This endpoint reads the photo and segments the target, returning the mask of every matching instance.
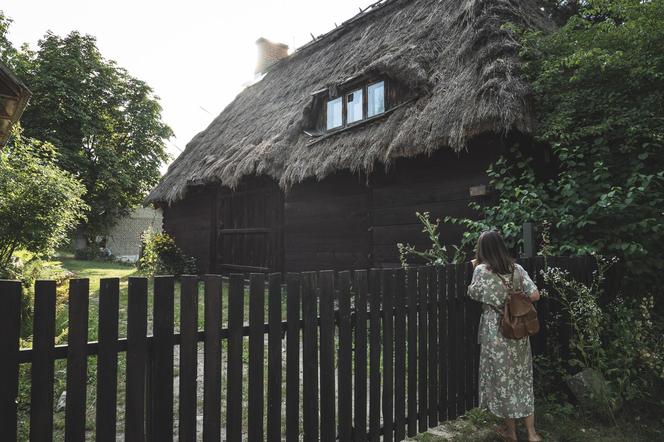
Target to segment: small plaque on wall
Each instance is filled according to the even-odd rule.
[[[484,196],[488,194],[488,189],[487,185],[482,185],[470,186],[469,190],[471,198],[472,197]]]

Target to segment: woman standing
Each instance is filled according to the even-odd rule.
[[[542,440],[535,430],[534,423],[534,406],[532,357],[529,338],[507,339],[502,335],[499,325],[501,311],[508,295],[508,288],[505,283],[511,279],[513,286],[519,288],[534,301],[540,300],[539,292],[525,270],[511,258],[500,234],[494,230],[488,230],[480,235],[477,245],[477,255],[473,262],[475,268],[468,294],[471,298],[482,303],[482,313],[479,326],[480,359],[479,372],[479,389],[480,407],[487,408],[495,415],[505,419],[505,424],[495,430],[506,441],[516,441],[515,419],[524,417],[529,441],[533,442]]]

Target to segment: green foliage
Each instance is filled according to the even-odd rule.
[[[576,253],[584,249],[595,250],[609,256],[625,256],[633,281],[660,276],[664,267],[664,224],[661,219],[664,209],[664,33],[664,1],[642,2],[630,0],[593,1],[557,32],[547,35],[525,34],[523,54],[526,61],[526,74],[532,79],[540,125],[538,139],[552,147],[554,155],[561,165],[560,172],[553,182],[548,183],[551,214],[546,219],[553,220],[559,252]]]
[[[415,246],[408,244],[398,243],[397,246],[399,253],[401,264],[405,268],[414,263],[439,264],[447,264],[451,262],[456,262],[459,257],[460,248],[453,246],[455,250],[454,256],[450,257],[446,246],[440,242],[440,220],[436,218],[435,222],[430,219],[430,212],[421,213],[416,211],[416,216],[423,226],[422,232],[426,234],[431,243],[431,248],[423,251],[418,250]]]
[[[530,157],[521,153],[523,149],[516,145],[488,170],[490,181],[497,194],[496,202],[487,207],[471,204],[482,216],[480,221],[445,219],[466,227],[463,249],[467,252],[471,250],[479,233],[489,227],[499,228],[510,246],[518,250],[523,222],[551,223],[551,254],[572,255],[594,253],[622,257],[627,267],[627,285],[634,294],[664,282],[664,175],[664,1],[647,2],[616,0],[587,2],[560,30],[547,34],[528,32],[523,34],[521,55],[525,62],[524,72],[532,82],[538,127],[536,135],[538,145],[550,148],[549,178],[537,177]]]
[[[85,189],[72,174],[66,172],[57,167],[57,155],[52,146],[23,136],[18,128],[14,132],[11,141],[0,153],[0,268],[6,268],[14,252],[21,249],[43,256],[52,253],[56,247],[65,241],[68,233],[82,219],[86,207],[81,197],[85,193]]]
[[[612,320],[611,328],[607,330],[606,351],[610,358],[606,373],[608,378],[612,380],[616,389],[625,399],[630,400],[661,397],[661,388],[664,384],[664,342],[662,335],[664,324],[656,320],[653,314],[655,305],[653,296],[648,296],[638,300],[625,300],[619,299],[609,307],[609,316]],[[660,394],[653,390],[654,386],[653,379],[658,381],[660,389]]]
[[[572,278],[567,270],[556,268],[548,268],[543,274],[545,282],[549,284],[556,300],[561,304],[563,309],[569,314],[570,322],[573,332],[570,342],[570,347],[572,354],[569,364],[579,368],[590,368],[604,372],[605,353],[601,337],[607,324],[605,315],[600,306],[600,300],[606,272],[610,266],[614,264],[616,260],[607,260],[602,257],[597,257],[598,268],[593,274],[592,284],[587,285]]]
[[[59,266],[55,266],[48,263],[31,254],[21,253],[13,256],[9,263],[0,269],[0,279],[8,279],[21,281],[22,285],[21,310],[21,339],[27,341],[23,344],[30,346],[28,341],[32,338],[33,323],[32,318],[33,310],[34,284],[37,279],[48,279],[56,281],[58,287],[56,297],[57,310],[61,310],[66,307],[67,293],[64,283],[73,275],[66,271]],[[61,332],[64,327],[61,320],[56,320],[56,335]]]
[[[16,51],[4,37],[10,21],[0,14],[0,58],[11,66],[33,93],[30,105],[23,114],[22,121],[27,135],[53,144],[59,153],[58,165],[73,174],[84,184],[87,191],[84,198],[89,207],[83,231],[88,238],[103,235],[116,220],[142,201],[147,192],[158,182],[160,165],[168,158],[164,146],[165,140],[172,136],[172,130],[161,121],[161,108],[152,90],[146,83],[131,76],[114,62],[104,58],[97,47],[94,37],[73,32],[64,37],[48,32],[39,42],[35,52],[26,47]]]
[[[522,154],[518,148],[513,147],[507,156],[499,158],[487,171],[491,186],[497,194],[497,199],[493,205],[483,205],[477,202],[471,202],[468,206],[481,215],[480,220],[460,219],[452,217],[445,217],[445,222],[453,224],[461,225],[464,229],[459,255],[468,256],[474,249],[480,233],[491,228],[497,228],[501,233],[508,248],[517,252],[522,244],[522,225],[526,222],[532,222],[536,224],[542,224],[550,213],[547,198],[547,183],[543,183],[536,177],[532,163],[532,158]]]
[[[138,267],[141,272],[150,276],[159,275],[168,275],[197,274],[196,260],[192,257],[187,257],[168,234],[162,232],[156,233],[149,228],[142,236],[142,252],[138,263]]]
[[[621,398],[630,401],[640,400],[653,401],[658,397],[664,387],[664,342],[661,337],[664,326],[664,321],[654,319],[655,304],[652,295],[626,301],[620,298],[608,305],[601,304],[606,271],[616,261],[597,257],[597,268],[590,286],[574,280],[567,271],[556,268],[548,268],[543,274],[545,281],[550,287],[550,291],[543,291],[543,295],[560,303],[573,332],[569,342],[570,356],[566,363],[578,370],[591,368],[602,374],[612,387],[612,391]],[[535,373],[538,378],[550,377],[548,383],[556,386],[555,379],[560,379],[564,364],[557,351],[552,351],[546,358],[535,360]],[[613,402],[618,398],[608,398]]]

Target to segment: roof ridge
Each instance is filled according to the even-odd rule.
[[[364,8],[360,8],[360,12],[348,19],[344,21],[339,25],[332,29],[316,37],[312,35],[313,39],[299,47],[295,48],[293,52],[289,56],[279,60],[271,65],[266,71],[266,73],[280,65],[289,61],[293,56],[297,55],[302,51],[316,45],[327,39],[332,35],[349,29],[352,24],[393,3],[401,1],[410,2],[413,0],[379,0]]]

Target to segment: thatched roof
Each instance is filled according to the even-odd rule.
[[[473,136],[486,132],[503,133],[514,130],[530,134],[533,124],[529,103],[529,85],[519,76],[518,44],[506,23],[544,30],[550,26],[534,0],[384,0],[273,65],[262,80],[246,88],[207,128],[192,139],[148,198],[150,202],[175,202],[185,195],[188,186],[218,182],[234,188],[244,176],[252,174],[272,176],[284,189],[309,177],[320,179],[339,169],[371,171],[376,163],[388,165],[395,158],[432,152],[445,146],[460,151]],[[419,93],[416,99],[394,111],[380,121],[344,131],[311,144],[311,137],[302,131],[313,92],[342,83],[347,79],[370,73],[396,79]]]
[[[12,125],[18,121],[28,101],[31,94],[27,87],[19,80],[7,66],[0,61],[0,148],[6,143],[11,133]]]

